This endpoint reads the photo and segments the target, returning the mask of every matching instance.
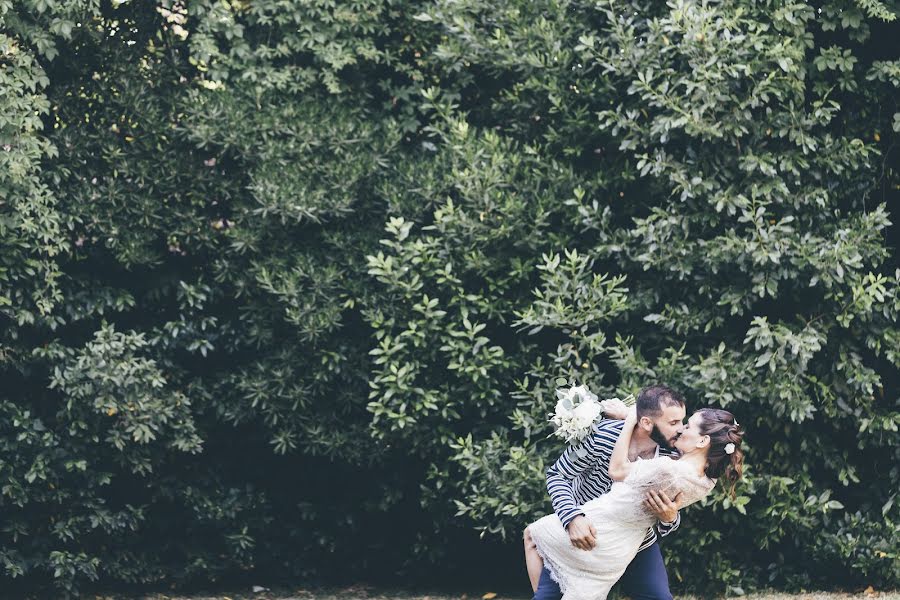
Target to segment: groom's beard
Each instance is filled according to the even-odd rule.
[[[662,433],[654,423],[652,430],[650,434],[650,438],[659,446],[666,449],[671,450],[675,450],[670,442]]]

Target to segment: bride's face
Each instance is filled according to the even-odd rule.
[[[675,447],[683,454],[694,452],[701,451],[708,447],[710,439],[708,435],[702,435],[700,432],[700,426],[702,422],[702,416],[698,411],[690,417],[681,434],[675,442]]]

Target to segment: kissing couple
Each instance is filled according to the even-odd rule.
[[[621,402],[605,409],[604,417],[580,444],[569,447],[547,471],[547,487],[555,512],[529,524],[524,533],[526,566],[536,600],[605,600],[612,586],[621,579],[623,591],[634,600],[673,600],[657,538],[671,534],[680,524],[679,509],[707,497],[720,478],[724,480],[732,497],[743,466],[743,453],[740,447],[744,433],[731,412],[713,408],[698,409],[684,425],[686,411],[684,397],[664,384],[643,388],[630,410]]]

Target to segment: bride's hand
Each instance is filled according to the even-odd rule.
[[[610,419],[623,420],[627,417],[628,407],[622,400],[616,398],[612,399],[607,399],[600,402],[601,408],[605,417]]]

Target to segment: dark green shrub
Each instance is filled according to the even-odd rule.
[[[516,544],[524,524],[550,509],[542,473],[562,448],[545,437],[555,377],[577,377],[602,395],[633,392],[655,380],[683,389],[691,406],[727,406],[747,428],[749,472],[733,502],[721,496],[685,512],[683,530],[665,540],[669,570],[680,587],[734,592],[759,587],[898,586],[897,492],[900,476],[897,252],[888,239],[898,181],[891,154],[900,122],[896,101],[900,67],[890,47],[894,5],[875,1],[626,3],[441,1],[429,2],[112,2],[20,0],[0,6],[0,435],[0,556],[7,580],[27,586],[50,578],[71,593],[90,583],[181,584],[255,574],[286,578],[412,575],[439,563],[448,571],[479,551],[477,536]]]

